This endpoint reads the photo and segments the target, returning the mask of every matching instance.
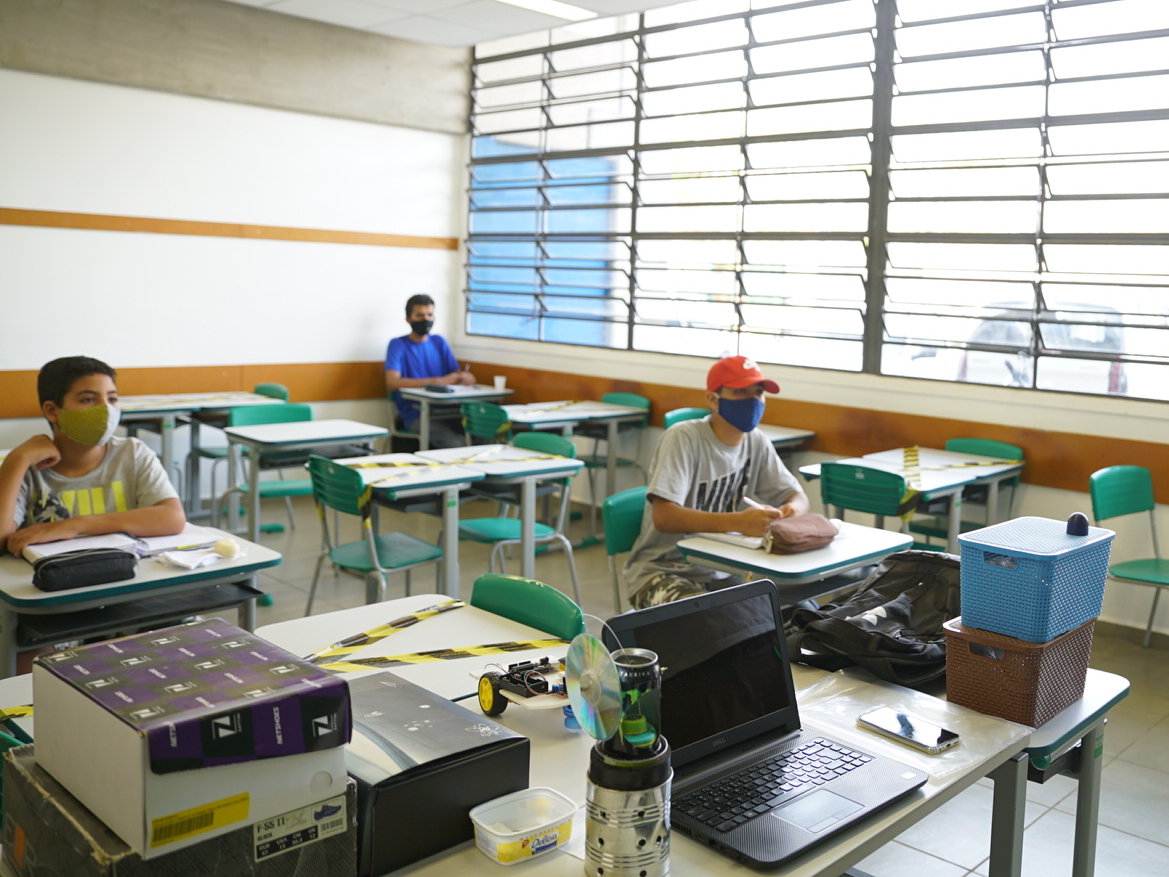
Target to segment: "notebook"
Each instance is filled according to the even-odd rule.
[[[78,550],[101,548],[115,548],[135,554],[140,557],[149,557],[163,552],[175,550],[187,550],[210,547],[223,535],[218,532],[206,529],[188,522],[181,533],[169,536],[138,538],[125,533],[112,533],[30,545],[23,550],[23,557],[31,563],[41,558]]]
[[[778,593],[772,581],[761,580],[613,617],[604,636],[607,647],[640,647],[657,652],[662,670],[661,729],[672,749],[671,824],[674,830],[755,867],[771,867],[784,862],[926,783],[927,774],[901,763],[802,728],[780,618]]]

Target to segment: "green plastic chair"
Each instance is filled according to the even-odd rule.
[[[368,604],[385,600],[387,584],[386,574],[404,571],[406,596],[411,592],[410,570],[428,563],[436,564],[436,582],[443,553],[440,547],[404,533],[375,534],[371,514],[372,502],[358,471],[326,458],[314,455],[307,460],[313,494],[322,528],[322,550],[318,559],[304,615],[311,615],[322,567],[327,558],[337,569],[359,573],[366,579]],[[345,544],[335,543],[336,522],[332,533],[324,509],[361,517],[363,539]]]
[[[590,489],[590,534],[596,535],[596,522],[597,496],[596,483],[598,470],[607,470],[608,464],[607,453],[600,453],[601,443],[607,440],[607,427],[601,424],[583,426],[576,434],[594,438],[592,451],[580,457],[584,462]],[[648,477],[638,461],[640,456],[641,440],[648,422],[650,400],[646,397],[638,394],[617,392],[604,394],[601,401],[607,403],[623,405],[640,408],[646,410],[646,416],[639,420],[619,425],[619,431],[637,430],[637,444],[634,458],[616,457],[617,468],[636,468],[644,479]]]
[[[883,528],[885,516],[900,519],[900,528],[904,533],[905,523],[900,518],[908,509],[909,503],[902,503],[906,493],[906,483],[904,477],[899,474],[878,469],[837,462],[826,462],[821,464],[821,474],[820,481],[822,501],[826,509],[835,508],[839,517],[843,519],[845,509],[875,515],[877,528]]]
[[[494,545],[489,560],[489,572],[495,572],[497,560],[501,571],[506,572],[504,565],[504,547],[521,544],[522,521],[508,517],[489,517],[461,521],[458,529],[459,539]],[[570,477],[543,479],[541,483],[555,484],[559,489],[560,497],[559,509],[554,527],[536,521],[534,539],[536,545],[560,542],[567,559],[577,603],[581,603],[581,594],[572,545],[564,531],[568,519],[570,499]],[[559,435],[541,432],[527,432],[517,435],[512,442],[513,446],[543,453],[575,458],[575,448],[571,441]]]
[[[945,541],[948,536],[950,501],[949,497],[943,497],[923,505],[918,509],[923,515],[910,521],[908,530],[914,534],[923,535],[928,539],[937,538]],[[972,438],[954,438],[946,442],[945,449],[953,452],[995,457],[1011,460],[1023,460],[1023,450],[1018,446],[990,439]],[[968,532],[988,526],[995,510],[987,508],[988,488],[986,484],[973,484],[963,490],[963,508],[983,508],[985,517],[980,521],[966,520],[960,521],[960,532]],[[1006,520],[1012,517],[1015,495],[1020,478],[1016,476],[1001,482],[1000,487],[1011,487]]]
[[[1121,562],[1109,565],[1109,575],[1118,581],[1156,588],[1142,645],[1148,649],[1161,589],[1169,586],[1169,561],[1161,556],[1158,542],[1155,515],[1155,500],[1150,470],[1140,466],[1122,465],[1100,469],[1090,476],[1090,493],[1094,519],[1098,523],[1111,518],[1147,511],[1153,547],[1153,557]]]
[[[291,528],[295,528],[295,519],[291,499],[295,496],[307,496],[312,494],[312,485],[310,479],[284,479],[282,469],[303,465],[308,457],[303,450],[262,454],[260,460],[260,470],[278,470],[279,480],[264,480],[259,483],[259,493],[261,500],[269,498],[284,498]],[[244,406],[231,409],[229,413],[229,426],[235,427],[276,423],[304,422],[313,420],[312,408],[306,404],[287,403],[278,405],[264,405]],[[225,508],[234,494],[247,495],[250,491],[250,483],[242,482],[227,490],[216,504],[215,511]]]
[[[605,499],[602,508],[602,515],[606,549],[613,592],[615,612],[619,614],[622,610],[622,590],[615,555],[630,551],[640,534],[648,488],[641,486],[619,492]]]
[[[507,442],[511,437],[511,422],[505,410],[497,404],[479,401],[469,401],[460,406],[467,443],[471,445],[474,439],[482,439],[488,443]]]
[[[568,641],[586,630],[581,608],[560,591],[542,582],[517,576],[497,574],[484,574],[476,578],[470,600],[470,605],[532,627]]]
[[[699,419],[708,415],[711,411],[707,408],[687,407],[672,410],[666,413],[663,418],[664,429],[668,429],[677,423],[693,419]]]
[[[221,463],[226,463],[229,453],[228,445],[196,445],[192,447],[185,461],[185,476],[188,490],[193,490],[197,480],[194,476],[201,459],[212,459],[211,486],[211,494],[213,498],[219,495],[216,491],[217,475]],[[229,424],[229,409],[197,411],[193,416],[201,425],[221,429]],[[255,385],[252,393],[287,402],[289,398],[289,389],[283,384],[269,382]],[[196,507],[200,497],[191,496],[191,506]],[[240,449],[245,455],[247,450]]]

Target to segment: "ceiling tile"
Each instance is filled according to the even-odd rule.
[[[601,15],[611,15],[632,12],[639,12],[647,9],[676,4],[680,0],[565,0],[565,1],[597,12]]]
[[[472,27],[493,31],[498,34],[512,34],[546,29],[567,23],[565,19],[540,13],[492,0],[474,0],[468,4],[454,8],[429,12],[428,16],[446,21],[452,21]]]
[[[434,11],[467,4],[474,0],[365,0],[365,1],[384,8],[414,14],[428,14]]]
[[[266,8],[270,11],[299,16],[342,26],[361,29],[388,22],[402,15],[362,0],[282,0]]]
[[[421,16],[412,16],[407,18],[380,26],[368,28],[373,32],[408,40],[455,47],[464,47],[499,37],[502,33]]]

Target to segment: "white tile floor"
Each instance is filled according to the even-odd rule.
[[[1091,666],[1127,677],[1132,685],[1130,695],[1113,710],[1106,734],[1096,873],[1099,877],[1169,877],[1169,665],[1163,648],[1142,649],[1138,644],[1097,634]],[[859,868],[876,877],[918,873],[934,877],[967,877],[987,874],[991,786],[985,781],[962,794],[862,863]],[[1070,873],[1076,786],[1074,780],[1058,776],[1044,785],[1028,783],[1023,877],[1061,877]],[[275,605],[259,609],[259,625],[302,616],[320,543],[319,526],[309,500],[300,499],[295,509],[299,528],[262,537],[263,543],[283,553],[285,562],[262,576],[262,586],[274,595]],[[613,614],[613,600],[604,545],[595,545],[575,552],[586,612],[606,617]],[[361,581],[325,572],[317,595],[316,614],[360,604],[365,600]],[[486,571],[488,547],[469,542],[460,545],[461,596],[468,599],[475,575]],[[382,515],[382,531],[396,528],[433,541],[438,538],[438,518],[390,513]],[[557,551],[537,558],[537,578],[572,593],[564,557]],[[426,567],[415,574],[414,592],[434,589],[434,574]],[[464,507],[463,516],[493,515],[493,506],[481,501]],[[264,520],[288,522],[279,503],[265,509]],[[572,525],[574,543],[587,535],[587,518]],[[388,597],[404,594],[402,576],[392,577]],[[358,537],[355,526],[347,538]],[[519,572],[515,562],[509,572]]]

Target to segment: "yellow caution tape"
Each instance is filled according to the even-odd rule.
[[[541,640],[508,642],[442,649],[399,655],[366,658],[320,664],[323,668],[336,672],[353,672],[401,664],[420,664],[471,657],[484,656],[542,648],[548,648],[567,644],[566,640],[555,638]]]
[[[324,659],[352,654],[376,642],[424,620],[445,612],[465,607],[464,602],[453,600],[406,615],[363,632],[353,635],[306,656],[304,660],[319,664]]]
[[[33,705],[29,705],[17,706],[5,708],[0,708],[0,720],[11,718],[16,718],[28,716],[33,714]]]

